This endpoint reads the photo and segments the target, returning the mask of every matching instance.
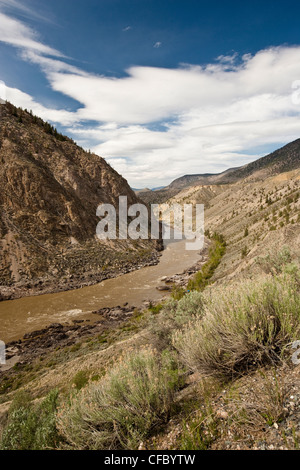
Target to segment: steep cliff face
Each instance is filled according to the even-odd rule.
[[[129,205],[139,202],[136,195],[130,188],[126,180],[110,167],[104,159],[86,152],[71,140],[59,134],[48,124],[24,111],[18,110],[9,104],[0,104],[0,111],[0,285],[6,286],[43,279],[59,279],[63,276],[77,276],[104,271],[109,266],[126,262],[130,253],[138,254],[140,250],[154,252],[154,244],[150,242],[142,242],[133,244],[129,242],[101,242],[96,239],[96,227],[99,220],[96,216],[96,209],[100,203],[109,203],[117,206],[119,196],[127,196]]]

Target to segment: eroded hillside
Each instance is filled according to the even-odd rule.
[[[100,203],[109,203],[117,207],[119,196],[127,196],[129,205],[138,202],[136,195],[130,188],[126,180],[110,167],[104,159],[93,154],[86,152],[71,140],[60,134],[51,126],[28,112],[17,109],[8,103],[0,105],[0,183],[1,187],[0,200],[1,213],[0,222],[0,283],[3,295],[9,298],[12,294],[12,288],[23,295],[32,288],[43,289],[44,285],[50,287],[62,281],[65,288],[69,288],[71,283],[76,284],[76,279],[86,281],[94,278],[100,280],[104,273],[108,273],[113,269],[123,269],[128,265],[150,261],[155,254],[155,246],[150,242],[138,243],[122,242],[101,242],[96,239],[96,227],[99,220],[96,216],[96,209]]]
[[[278,174],[264,179],[254,180],[246,179],[234,184],[203,186],[196,186],[185,189],[162,205],[166,221],[169,216],[168,207],[174,204],[205,204],[205,229],[211,232],[216,231],[223,234],[227,243],[227,251],[214,279],[221,279],[225,276],[233,277],[251,269],[258,269],[255,261],[258,257],[272,250],[288,245],[295,251],[295,255],[299,253],[300,231],[300,169]]]

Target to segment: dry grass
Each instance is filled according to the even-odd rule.
[[[174,398],[175,393],[179,386],[178,365],[169,354],[164,354],[159,359],[153,350],[145,350],[128,356],[110,370],[105,378],[98,383],[89,386],[84,391],[73,397],[70,404],[60,409],[57,422],[59,430],[65,441],[65,446],[74,449],[102,450],[106,449],[134,449],[151,431],[155,426],[167,420]]]
[[[173,336],[173,344],[178,351],[184,363],[189,369],[208,376],[210,375],[224,379],[231,379],[244,374],[260,366],[276,364],[280,361],[284,350],[291,341],[300,337],[300,302],[298,277],[294,273],[266,278],[261,278],[228,287],[216,287],[205,295],[204,315],[192,322],[182,331],[177,331]]]

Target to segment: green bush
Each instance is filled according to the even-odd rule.
[[[183,289],[185,288],[179,286],[173,285],[172,288],[172,295],[171,293],[172,299],[173,299],[177,301],[181,300],[185,295],[186,293],[186,289]]]
[[[203,312],[203,298],[202,294],[196,291],[193,291],[186,295],[177,303],[177,307],[175,313],[175,320],[178,325],[186,323],[194,317],[197,316],[201,316]]]
[[[61,409],[58,415],[58,427],[65,440],[65,447],[75,449],[101,450],[106,449],[134,449],[150,433],[154,426],[167,420],[174,399],[174,395],[180,384],[178,365],[169,353],[164,353],[159,359],[156,353],[151,350],[145,350],[126,357],[110,371],[99,383],[90,385],[78,395],[73,397],[69,406]]]
[[[202,294],[197,291],[192,291],[184,296],[178,301],[171,299],[165,303],[163,308],[160,314],[150,317],[149,322],[149,329],[151,336],[151,340],[156,349],[162,351],[168,348],[172,348],[172,333],[177,329],[181,328],[192,319],[196,316],[201,317],[203,310],[203,301]]]
[[[160,312],[163,308],[163,304],[159,303],[155,305],[152,304],[152,302],[150,302],[150,306],[148,308],[152,313],[156,315],[156,314],[160,313]]]
[[[229,287],[219,287],[204,295],[204,314],[191,323],[182,331],[177,331],[173,336],[173,345],[178,351],[185,365],[192,370],[208,375],[224,378],[230,378],[241,375],[261,365],[278,363],[286,346],[292,341],[300,338],[300,302],[298,278],[293,270],[291,274],[285,274],[275,277],[258,279]]]
[[[224,237],[221,235],[216,233],[210,238],[214,241],[209,250],[209,258],[200,271],[196,273],[193,279],[189,281],[188,288],[190,290],[194,290],[203,291],[209,284],[226,251],[226,243]]]
[[[258,257],[255,262],[260,266],[265,273],[270,274],[279,274],[283,272],[292,262],[292,256],[289,247],[285,246],[278,252],[271,252],[267,254],[267,255],[263,257]]]
[[[3,450],[35,450],[54,449],[59,441],[58,434],[56,428],[56,415],[58,392],[55,390],[49,394],[41,404],[35,406],[32,402],[30,395],[25,392],[20,392],[13,402],[9,411],[8,421],[3,433],[0,448]]]
[[[84,371],[78,371],[76,375],[74,376],[73,383],[78,391],[79,390],[80,390],[88,384],[89,378],[88,374]]]

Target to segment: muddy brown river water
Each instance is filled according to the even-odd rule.
[[[127,303],[131,306],[140,307],[145,300],[158,300],[165,296],[166,292],[160,292],[155,288],[163,284],[161,280],[164,276],[170,276],[181,273],[186,269],[194,265],[200,259],[200,253],[186,250],[184,240],[167,244],[158,265],[144,268],[112,279],[106,280],[99,284],[70,291],[24,298],[10,301],[0,302],[0,340],[7,342],[19,339],[27,333],[44,328],[52,323],[63,323],[75,320],[87,320],[96,321],[100,318],[92,312],[101,308],[121,306]]]

